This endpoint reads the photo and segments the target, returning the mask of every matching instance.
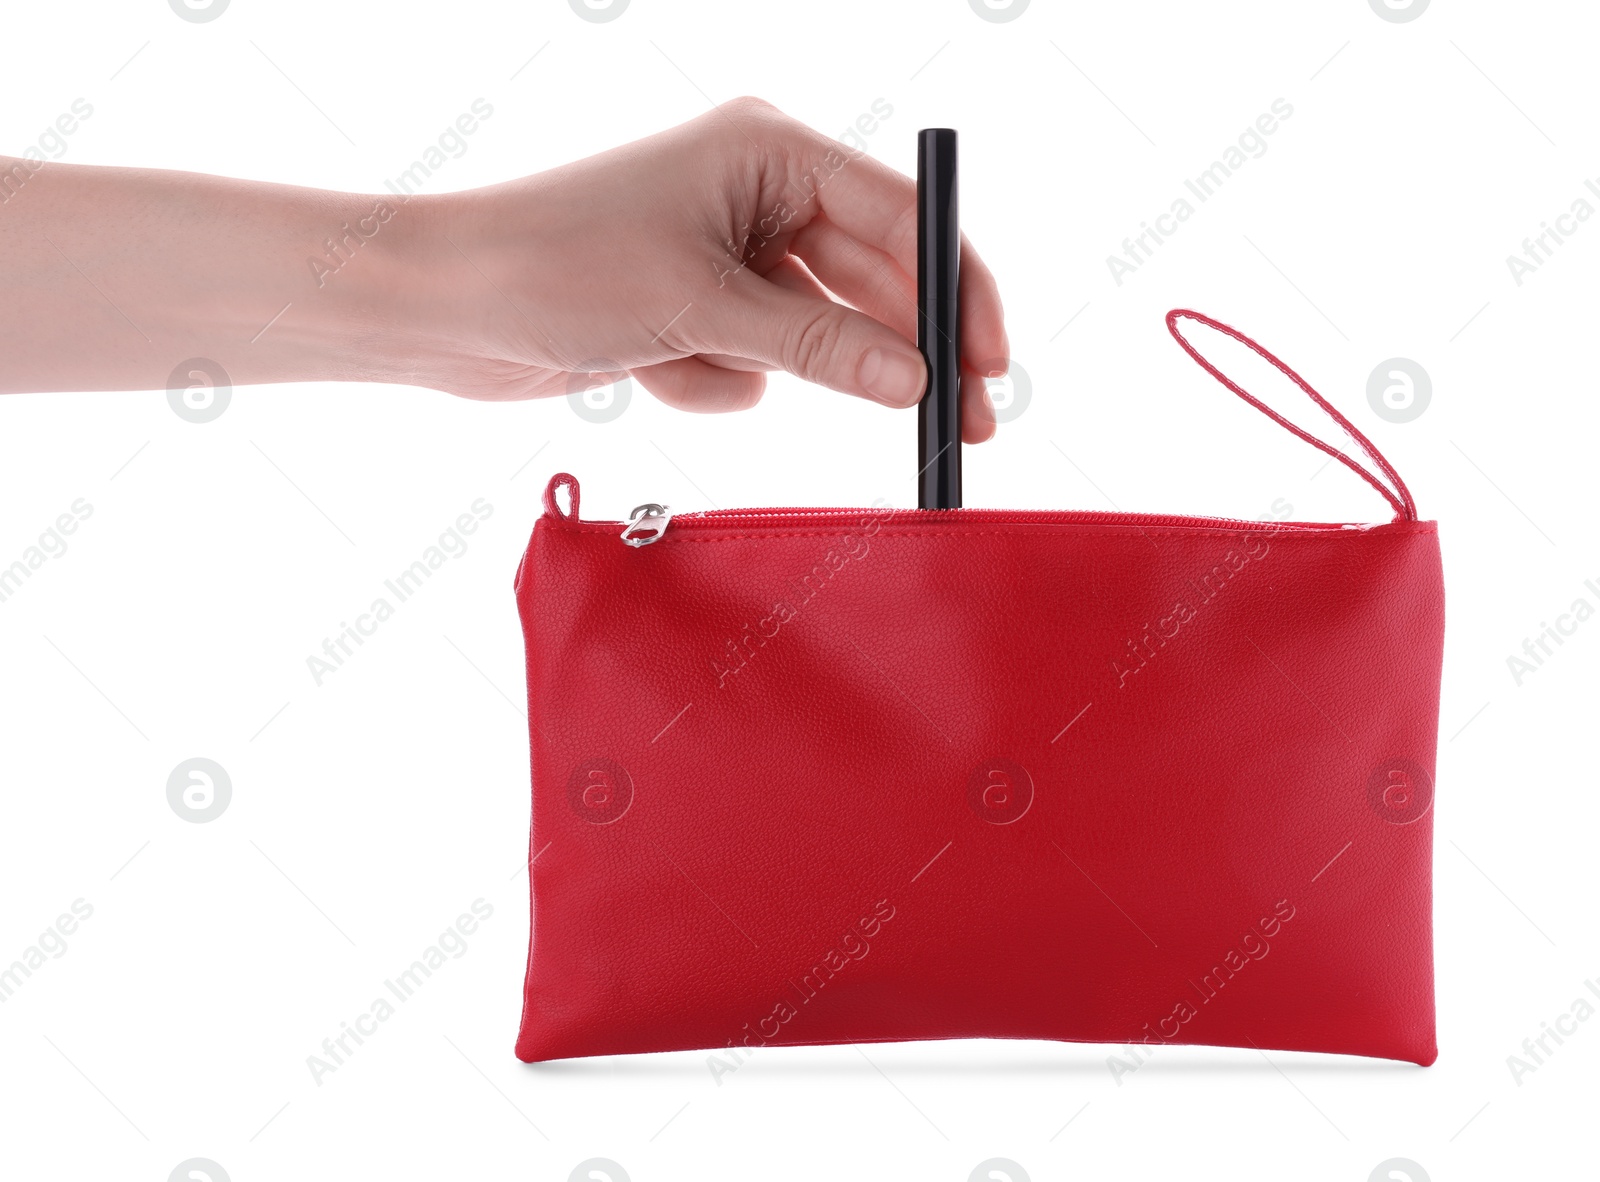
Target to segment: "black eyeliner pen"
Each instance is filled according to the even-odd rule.
[[[957,135],[953,129],[934,128],[918,131],[918,346],[928,366],[928,383],[919,407],[919,508],[957,508],[961,506],[960,388],[958,312],[960,236],[957,203]]]

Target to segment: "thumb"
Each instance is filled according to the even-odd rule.
[[[832,300],[789,290],[745,270],[722,290],[723,299],[710,306],[711,315],[696,326],[707,339],[695,344],[695,351],[722,353],[745,357],[794,374],[800,379],[898,408],[915,405],[926,386],[927,366],[920,352],[901,335],[871,317]]]

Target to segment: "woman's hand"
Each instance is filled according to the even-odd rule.
[[[453,194],[368,196],[154,170],[0,161],[0,391],[167,388],[179,363],[200,358],[219,364],[233,384],[321,380],[377,381],[424,385],[472,398],[510,399],[557,395],[630,372],[658,398],[689,411],[727,411],[754,405],[771,368],[897,408],[916,404],[925,386],[925,367],[915,347],[915,182],[753,99],[738,99],[668,132],[521,180]],[[965,244],[962,257],[963,436],[970,443],[990,437],[995,421],[978,368],[1004,373],[1008,348],[995,280]]]
[[[440,319],[464,350],[443,388],[474,398],[513,398],[568,392],[570,374],[626,369],[661,400],[690,411],[726,411],[751,407],[764,391],[764,369],[783,369],[811,382],[901,408],[917,403],[927,375],[916,341],[916,187],[914,181],[748,97],[733,101],[673,130],[522,180],[448,196],[430,211],[446,244],[434,260]],[[1008,347],[996,282],[971,247],[962,254],[963,435],[971,443],[993,435],[994,419],[978,365],[1003,374]]]

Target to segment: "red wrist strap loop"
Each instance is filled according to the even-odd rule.
[[[1166,324],[1173,337],[1197,363],[1228,389],[1291,432],[1347,466],[1374,487],[1394,508],[1397,520],[1417,521],[1415,502],[1404,482],[1379,450],[1344,416],[1330,404],[1298,374],[1272,353],[1243,333],[1203,314],[1187,309],[1174,309],[1166,315]],[[1392,486],[1388,486],[1362,464],[1286,419],[1234,382],[1209,361],[1184,337],[1177,324],[1180,319],[1191,319],[1235,339],[1272,364],[1304,392],[1358,444]]]

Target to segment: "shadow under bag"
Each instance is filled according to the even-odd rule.
[[[643,505],[630,523],[581,520],[577,480],[553,476],[515,582],[526,647],[532,765],[531,943],[517,1055],[524,1060],[705,1048],[724,1072],[757,1046],[984,1037],[1148,1044],[1185,1043],[1346,1053],[1430,1063],[1436,1058],[1431,911],[1432,804],[1444,615],[1437,523],[1419,521],[1410,492],[1375,447],[1295,373],[1239,332],[1190,311],[1171,312],[1167,324],[1182,346],[1224,385],[1373,484],[1395,509],[1386,524],[1274,523],[1136,513],[813,508],[683,514]],[[1227,334],[1275,364],[1357,443],[1360,463],[1290,423],[1202,359],[1179,330],[1186,319]],[[1112,1052],[1131,1068],[1143,1050]]]

